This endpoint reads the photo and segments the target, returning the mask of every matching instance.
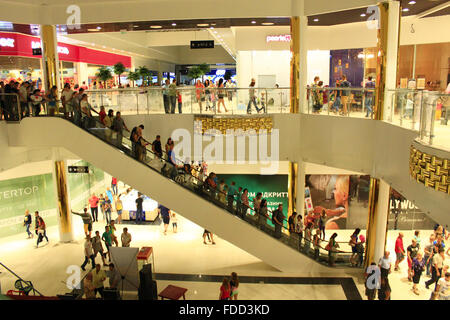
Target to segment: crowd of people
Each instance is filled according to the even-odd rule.
[[[364,96],[365,117],[372,117],[373,113],[374,93],[375,83],[370,75],[364,83],[364,91],[354,91],[350,90],[351,84],[347,79],[346,75],[342,75],[342,77],[336,81],[335,86],[336,89],[326,89],[330,86],[324,84],[318,76],[314,77],[314,82],[308,89],[308,100],[313,113],[319,114],[323,110],[331,111],[335,114],[339,113],[341,115],[349,115],[349,112],[353,104],[355,104],[357,99],[361,99],[360,101],[362,105],[362,99]]]
[[[392,268],[396,272],[400,271],[400,265],[406,258],[408,267],[406,273],[407,281],[412,282],[412,292],[417,295],[421,294],[418,288],[424,271],[426,276],[431,278],[423,283],[427,290],[433,285],[432,292],[429,299],[436,300],[450,300],[450,278],[449,265],[445,264],[446,256],[445,240],[449,239],[449,232],[442,226],[436,225],[433,232],[429,238],[429,242],[425,244],[421,244],[420,231],[415,231],[410,244],[405,251],[403,242],[404,234],[400,232],[395,242],[394,252],[396,257],[395,262],[392,260],[390,251],[386,250],[378,263],[372,262],[370,267],[366,271],[366,295],[369,300],[374,300],[378,290],[378,300],[390,300],[391,293],[391,289],[389,281],[389,276],[392,272]],[[374,279],[375,286],[369,286],[370,278]],[[449,255],[449,248],[447,248],[447,255]]]

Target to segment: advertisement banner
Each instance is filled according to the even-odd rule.
[[[327,217],[325,225],[327,229],[352,229],[359,228],[364,229],[366,228],[368,212],[368,202],[370,182],[370,176],[356,175],[306,175],[305,179],[306,187],[309,188],[309,194],[313,208],[312,212],[316,215],[320,214],[324,209]]]
[[[248,189],[249,193],[248,195],[251,207],[253,207],[252,200],[258,192],[262,192],[262,198],[267,200],[268,210],[272,211],[276,210],[279,204],[283,203],[283,213],[287,220],[288,208],[288,175],[273,175],[269,176],[252,174],[218,174],[218,182],[223,179],[228,187],[233,180],[236,184],[236,189],[240,187]],[[268,224],[272,225],[271,221],[268,220]]]
[[[23,225],[25,209],[28,209],[32,215],[34,224],[34,213],[37,209],[45,220],[47,227],[53,226],[57,223],[55,210],[56,204],[55,192],[52,179],[52,174],[48,174],[38,175],[13,179],[0,181],[0,237],[4,237],[22,233],[26,234]]]
[[[408,200],[395,190],[391,188],[390,191],[389,216],[388,219],[388,230],[433,230],[436,222],[432,219],[425,213]]]

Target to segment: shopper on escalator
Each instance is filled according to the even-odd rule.
[[[152,146],[152,150],[160,159],[162,156],[162,148],[160,139],[160,135],[157,135],[155,140],[153,141]]]
[[[112,127],[113,129],[117,134],[116,144],[118,148],[122,148],[123,147],[122,143],[123,135],[123,131],[124,129],[129,132],[130,132],[125,123],[124,122],[123,118],[121,118],[121,114],[120,111],[116,111],[116,116],[113,121],[113,125]]]
[[[275,235],[274,235],[277,239],[281,238],[281,232],[283,225],[283,221],[285,218],[285,217],[283,213],[283,206],[281,203],[278,205],[278,209],[273,212],[273,219],[272,219],[275,225]]]
[[[91,111],[91,107],[88,101],[88,97],[87,94],[83,94],[80,102],[80,106],[82,115],[82,120],[83,126],[86,130],[87,129],[93,126],[91,124],[92,115]]]

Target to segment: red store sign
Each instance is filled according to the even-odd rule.
[[[82,62],[92,64],[111,66],[121,61],[127,68],[131,68],[131,57],[92,49],[58,42],[58,55],[60,60],[71,62]],[[36,58],[41,58],[41,56],[31,54],[33,49],[42,47],[41,46],[40,38],[32,36],[16,33],[4,33],[0,32],[0,56],[16,56]]]

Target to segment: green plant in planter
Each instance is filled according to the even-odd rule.
[[[96,77],[100,79],[99,80],[104,82],[104,86],[106,89],[106,82],[111,79],[113,78],[113,76],[110,68],[105,66],[103,66],[99,68],[97,74],[96,72]]]
[[[126,71],[126,67],[121,62],[117,62],[113,67],[113,69],[114,73],[118,76],[119,84],[119,86],[121,86],[121,82],[120,78],[121,74],[122,74]]]

